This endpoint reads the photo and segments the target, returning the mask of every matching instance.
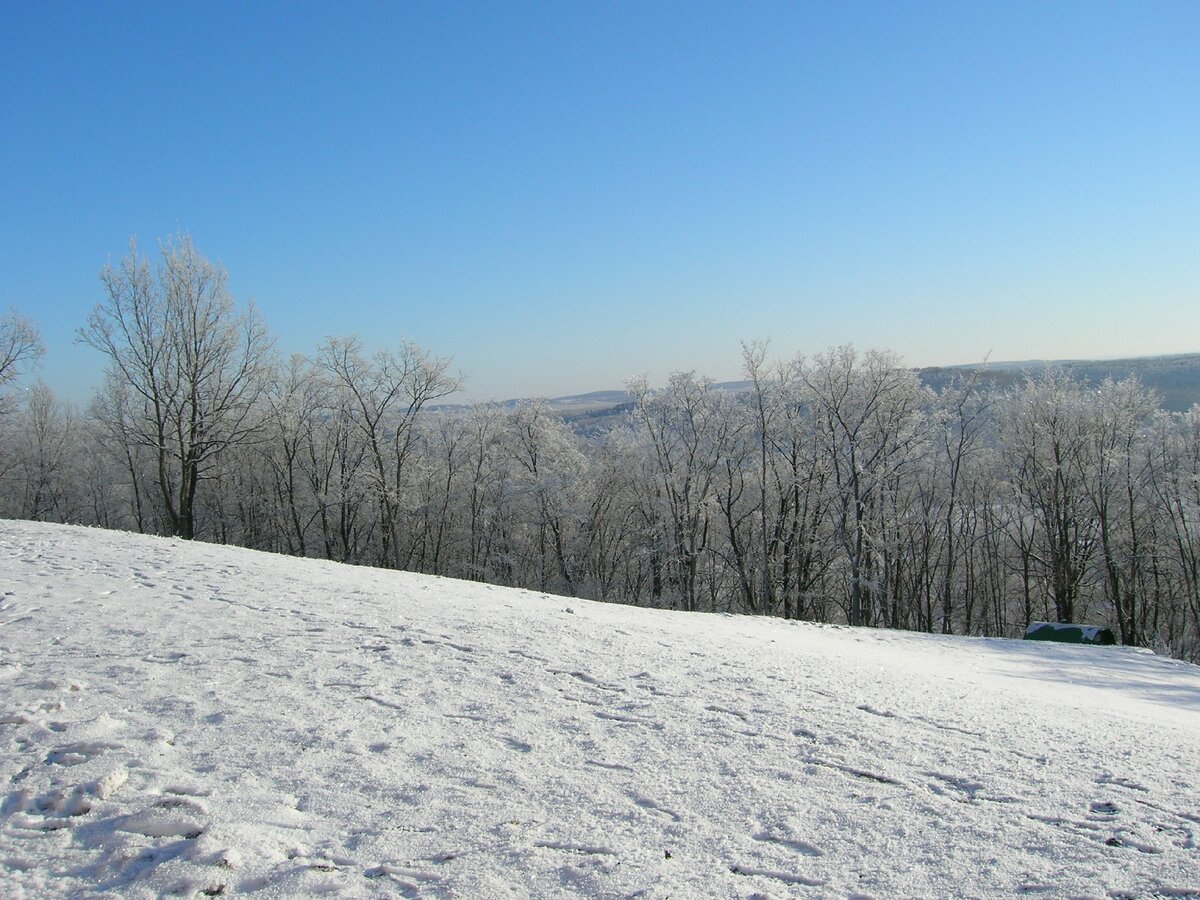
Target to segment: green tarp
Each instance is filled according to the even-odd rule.
[[[1070,643],[1108,645],[1116,644],[1115,636],[1108,627],[1062,623],[1034,622],[1029,625],[1024,636],[1024,640],[1037,640]]]

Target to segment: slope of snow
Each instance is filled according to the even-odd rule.
[[[467,583],[95,530],[0,521],[0,896],[313,895],[429,897],[627,897],[1200,896],[1200,669],[1133,650],[943,637],[634,609]]]

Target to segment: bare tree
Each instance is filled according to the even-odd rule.
[[[1147,647],[1150,636],[1146,628],[1146,598],[1139,594],[1147,561],[1149,489],[1151,474],[1150,458],[1144,446],[1144,435],[1159,412],[1155,398],[1134,378],[1117,382],[1107,379],[1090,399],[1096,420],[1089,436],[1089,471],[1085,480],[1085,489],[1092,503],[1098,530],[1099,561],[1104,575],[1103,584],[1107,600],[1115,614],[1122,643]]]
[[[31,365],[39,360],[44,353],[44,348],[37,328],[32,321],[13,310],[9,310],[4,316],[0,317],[0,391],[2,392]],[[12,402],[4,393],[0,393],[0,414],[12,409]]]
[[[485,580],[493,575],[494,558],[497,548],[497,533],[506,524],[499,513],[511,491],[510,455],[503,452],[504,410],[495,404],[481,404],[473,407],[463,422],[469,448],[465,465],[466,491],[466,557],[463,562],[466,578]]]
[[[991,398],[982,392],[976,374],[953,382],[940,395],[935,412],[935,442],[937,463],[933,467],[940,478],[935,477],[935,509],[940,510],[941,578],[941,629],[943,633],[952,633],[956,576],[961,555],[960,543],[968,543],[975,523],[969,516],[964,517],[961,507],[965,484],[970,476],[971,463],[978,454],[990,417]],[[929,609],[926,626],[932,630],[933,616]]]
[[[921,407],[929,398],[912,371],[900,367],[898,356],[873,350],[860,357],[852,347],[846,345],[815,357],[801,375],[810,393],[810,402],[821,429],[832,471],[832,480],[836,498],[835,527],[849,570],[847,618],[852,625],[873,624],[879,611],[876,595],[888,587],[878,579],[877,559],[882,549],[882,536],[877,527],[885,491],[910,469],[924,449],[928,420]]]
[[[101,276],[106,298],[94,310],[78,338],[108,357],[110,377],[128,387],[128,424],[121,427],[129,440],[150,450],[155,459],[157,488],[171,533],[190,540],[196,533],[195,505],[198,486],[209,474],[221,450],[247,440],[258,426],[252,413],[267,381],[272,345],[266,329],[253,307],[237,308],[226,287],[226,272],[203,257],[185,234],[161,245],[159,266],[153,271],[132,241],[129,253],[118,267],[104,266]]]
[[[536,586],[541,590],[575,591],[578,578],[577,567],[568,550],[570,521],[576,519],[573,500],[579,495],[586,468],[586,459],[576,446],[576,440],[565,423],[552,412],[543,400],[518,405],[509,417],[505,445],[514,462],[514,481],[522,522],[531,533],[530,568],[536,572]]]
[[[665,388],[653,392],[644,378],[633,379],[628,388],[634,399],[634,419],[645,449],[647,515],[659,528],[664,560],[655,573],[653,594],[657,600],[666,586],[669,600],[692,612],[699,609],[701,557],[710,551],[710,518],[718,469],[730,430],[733,426],[729,398],[721,395],[710,380],[689,373],[672,373]]]
[[[156,454],[136,437],[138,430],[135,426],[130,387],[111,366],[91,402],[90,415],[97,427],[97,435],[100,447],[118,464],[123,477],[127,477],[129,513],[138,533],[145,533],[154,514],[146,508],[150,501],[148,497],[154,490],[150,457]]]
[[[1154,430],[1151,452],[1152,477],[1155,502],[1166,518],[1159,553],[1162,559],[1151,559],[1157,579],[1168,583],[1155,609],[1149,611],[1146,627],[1172,654],[1200,663],[1200,403],[1172,420],[1160,420]]]
[[[1085,406],[1084,387],[1060,371],[1052,370],[1028,380],[1010,399],[1002,425],[1002,438],[1015,496],[1024,518],[1029,519],[1032,544],[1020,544],[1024,568],[1031,563],[1044,575],[1044,585],[1059,622],[1071,622],[1086,610],[1080,605],[1097,536],[1096,518],[1086,493],[1088,449],[1095,422]],[[1019,524],[1021,535],[1026,525]]]
[[[78,426],[75,417],[59,403],[50,389],[40,382],[30,388],[26,407],[21,415],[22,421],[16,467],[21,470],[24,489],[21,516],[36,521],[71,521],[74,517],[73,495],[83,486],[73,476],[72,466],[81,460],[77,440]]]
[[[450,360],[435,357],[410,342],[404,342],[397,351],[382,349],[370,359],[363,356],[360,338],[329,338],[321,350],[319,363],[332,374],[336,383],[351,399],[355,424],[368,445],[378,501],[379,524],[383,541],[379,563],[402,568],[408,565],[407,555],[401,551],[399,526],[406,477],[416,446],[415,420],[426,404],[453,393],[461,387],[461,379],[449,373]]]
[[[309,555],[308,536],[310,527],[319,515],[317,504],[306,502],[303,464],[306,449],[314,446],[315,433],[328,413],[330,403],[328,384],[319,370],[304,356],[295,354],[280,368],[264,399],[267,415],[266,431],[269,441],[261,448],[272,474],[274,499],[281,509],[280,522],[288,551],[301,556]]]

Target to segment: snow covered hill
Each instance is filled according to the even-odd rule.
[[[799,897],[1032,896],[1200,897],[1200,669],[1133,650],[930,636],[635,609],[460,582],[95,530],[0,521],[0,896],[312,895],[431,897]]]

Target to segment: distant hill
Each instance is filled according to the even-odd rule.
[[[1038,373],[1050,367],[1059,368],[1091,385],[1098,385],[1107,378],[1119,380],[1134,376],[1160,396],[1162,408],[1173,411],[1183,411],[1200,402],[1200,353],[1107,360],[1034,360],[926,368],[917,370],[923,381],[935,390],[941,391],[952,378],[967,372],[978,371],[991,383],[1001,386],[1015,385],[1027,374]]]
[[[1060,368],[1091,385],[1098,385],[1109,377],[1119,380],[1134,376],[1159,396],[1163,408],[1170,411],[1185,411],[1200,402],[1200,353],[1108,360],[1036,360],[921,368],[915,371],[925,384],[940,393],[952,379],[977,371],[985,383],[1004,388],[1016,385],[1028,374],[1038,373],[1049,367]],[[632,407],[632,396],[623,391],[600,391],[587,394],[551,399],[548,403],[583,434],[601,431]],[[716,388],[733,391],[747,390],[751,383],[747,381],[717,382]]]
[[[1157,394],[1164,409],[1177,412],[1185,411],[1200,402],[1200,353],[1107,360],[1036,360],[993,362],[922,368],[914,370],[924,383],[939,393],[954,379],[977,371],[984,383],[1003,388],[1014,386],[1029,374],[1038,373],[1050,367],[1060,368],[1091,385],[1098,385],[1107,378],[1119,380],[1134,376]],[[545,399],[545,403],[582,435],[601,434],[632,409],[632,395],[622,390],[600,390]],[[747,380],[714,383],[716,388],[735,392],[747,390],[751,384]],[[442,404],[427,408],[431,411],[450,411],[467,409],[463,404]],[[501,405],[509,408],[528,401],[528,397],[505,400]]]

